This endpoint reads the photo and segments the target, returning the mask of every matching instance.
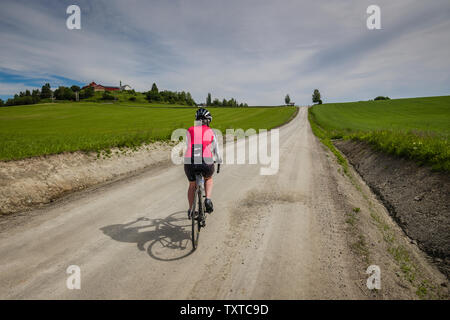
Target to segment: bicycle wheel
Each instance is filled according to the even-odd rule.
[[[196,204],[198,196],[198,192],[195,192],[195,195],[193,204],[191,210],[192,231],[191,236],[193,251],[197,248],[199,237],[200,226],[198,216],[199,218],[199,211],[196,211]]]
[[[198,222],[199,220],[198,228],[200,233],[200,230],[203,225],[202,224],[204,221],[206,219],[204,206],[202,202],[203,197],[203,193],[201,187],[198,191],[198,207],[199,217]]]

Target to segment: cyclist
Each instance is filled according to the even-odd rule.
[[[195,125],[189,128],[187,134],[187,148],[184,159],[184,171],[189,181],[188,196],[189,207],[191,209],[194,199],[196,184],[195,172],[201,172],[205,180],[205,194],[206,198],[204,203],[206,212],[213,213],[213,204],[211,200],[212,189],[213,187],[214,160],[218,163],[222,163],[222,159],[217,138],[213,130],[209,127],[212,120],[210,112],[207,109],[201,108],[197,110],[195,117]],[[188,208],[188,215],[190,218],[190,213]]]

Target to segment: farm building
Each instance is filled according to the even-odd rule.
[[[94,83],[96,82],[91,82],[91,83],[83,87],[82,89],[84,89],[88,87],[93,87],[95,92],[100,91],[117,91],[122,89],[119,87],[104,86],[99,84]]]

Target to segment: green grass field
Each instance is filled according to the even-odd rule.
[[[145,94],[138,92],[137,91],[134,95],[130,92],[124,91],[113,91],[108,93],[113,96],[116,100],[116,102],[127,103],[131,104],[138,103],[149,103],[147,102]],[[92,97],[81,100],[81,102],[108,102],[102,100],[103,92],[95,92],[93,97],[92,95]],[[128,100],[132,97],[133,97],[137,100],[132,101]]]
[[[314,132],[323,140],[338,138],[342,138],[366,141],[376,148],[385,152],[417,161],[418,163],[430,165],[436,170],[450,171],[450,95],[440,97],[433,97],[372,101],[316,105],[309,110],[309,116]]]
[[[108,104],[81,102],[83,103],[61,103],[8,107],[0,108],[0,161],[11,160],[49,154],[53,154],[69,151],[95,151],[106,150],[112,147],[134,147],[146,142],[169,139],[173,130],[177,128],[186,128],[192,125],[196,108],[186,106],[142,104],[136,103],[130,104],[120,103]],[[291,118],[295,111],[295,107],[278,107],[276,108],[209,108],[213,116],[212,127],[223,131],[228,128],[256,129],[263,128],[270,129],[282,124]]]

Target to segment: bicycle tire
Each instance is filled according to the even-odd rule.
[[[200,233],[201,226],[202,227],[200,222],[203,220],[206,220],[205,211],[205,209],[202,202],[203,197],[203,193],[201,187],[198,191],[198,204],[199,210],[198,208],[199,216],[199,221],[198,228]]]
[[[198,193],[196,191],[193,204],[191,210],[191,218],[192,224],[191,237],[193,250],[197,250],[196,249],[198,245],[199,235],[199,222],[198,218],[199,214],[195,209],[196,205],[196,198],[198,197]]]

